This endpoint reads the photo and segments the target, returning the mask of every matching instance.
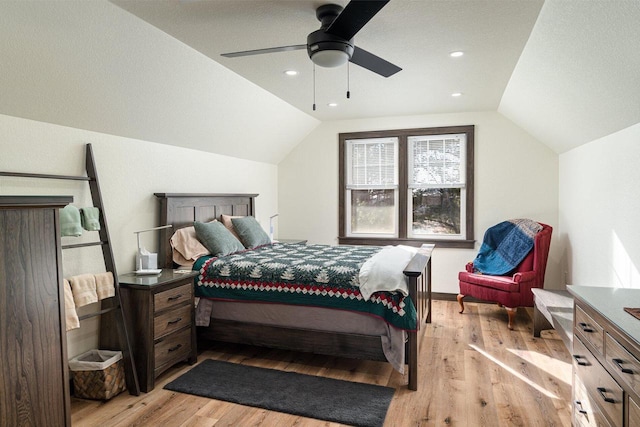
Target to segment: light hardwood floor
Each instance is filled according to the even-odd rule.
[[[433,322],[424,329],[426,337],[420,350],[418,391],[412,392],[406,388],[407,378],[394,371],[385,363],[322,357],[306,354],[218,344],[199,353],[198,361],[210,358],[333,378],[396,387],[395,395],[388,410],[385,426],[571,426],[571,357],[555,331],[543,331],[542,338],[532,338],[532,309],[519,309],[513,331],[507,330],[507,312],[493,304],[465,303],[465,314],[459,314],[457,301],[433,301]],[[153,391],[136,397],[124,392],[106,403],[72,398],[72,425],[77,426],[240,426],[340,426],[336,424],[163,390],[165,384],[190,369],[190,365],[180,364],[159,378]]]

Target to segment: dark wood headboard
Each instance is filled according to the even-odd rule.
[[[173,233],[180,228],[193,225],[193,221],[207,222],[217,218],[219,221],[220,215],[255,216],[255,199],[258,194],[213,194],[191,193],[154,193],[160,202],[160,225],[170,225],[174,227],[160,230],[160,235],[158,261],[159,266],[163,268],[171,268],[173,264],[171,248],[169,241]]]

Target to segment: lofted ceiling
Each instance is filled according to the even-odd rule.
[[[186,44],[301,110],[322,121],[331,120],[419,114],[496,110],[505,89],[535,23],[543,2],[539,0],[523,1],[501,0],[447,1],[433,0],[392,0],[355,35],[354,44],[404,69],[388,79],[353,64],[332,68],[316,67],[316,111],[311,110],[314,102],[313,83],[313,66],[305,50],[299,50],[233,58],[221,57],[221,53],[300,44],[305,44],[307,35],[321,27],[314,13],[318,6],[332,2],[345,6],[347,1],[292,0],[278,1],[252,0],[113,0],[112,2]],[[459,59],[449,57],[451,51],[464,51],[465,55]],[[300,74],[291,78],[284,74],[284,70],[297,70]],[[346,100],[347,81],[352,96]],[[329,102],[337,103],[337,107],[328,107]],[[460,97],[451,97],[455,92],[462,93]]]
[[[0,114],[7,115],[258,161],[276,164],[323,121],[464,112],[498,111],[559,154],[640,122],[640,49],[635,49],[640,36],[640,0],[391,0],[353,38],[356,45],[403,68],[388,79],[355,65],[332,68],[316,67],[315,112],[313,68],[305,50],[232,58],[221,57],[222,53],[306,43],[306,35],[319,28],[315,8],[330,1],[346,6],[347,0],[69,0],[61,1],[0,1]],[[284,70],[298,70],[296,77],[285,76]],[[464,51],[463,57],[451,58],[451,51]],[[352,98],[345,99],[348,87]]]
[[[422,114],[485,111],[498,111],[526,130],[558,154],[640,122],[640,50],[635,48],[640,37],[640,1],[636,0],[392,0],[353,38],[356,45],[401,67],[402,71],[387,79],[355,65],[329,68],[316,67],[315,101],[318,110],[312,111],[314,100],[313,66],[304,50],[231,58],[221,57],[222,53],[305,43],[307,34],[319,28],[314,9],[332,0],[153,0],[111,0],[116,4],[320,121]],[[301,73],[292,78],[282,74],[289,68]],[[448,55],[454,51],[464,51],[464,56],[454,59]],[[352,99],[345,99],[348,80]],[[345,7],[347,0],[334,0]]]
[[[562,153],[640,122],[640,24],[640,0],[620,0],[616,1],[596,0],[581,1],[569,0],[547,0],[544,6],[502,98],[498,111],[528,131],[535,137],[558,153]]]

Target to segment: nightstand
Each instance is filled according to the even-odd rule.
[[[194,277],[198,275],[198,271],[178,272],[183,270],[164,269],[157,275],[137,275],[133,273],[121,275],[119,279],[120,289],[131,341],[136,368],[141,390],[147,392],[154,388],[156,378],[169,368],[179,362],[184,361],[194,364],[197,358],[194,298]]]
[[[276,239],[276,242],[284,244],[299,244],[303,245],[307,243],[307,240],[299,239]]]

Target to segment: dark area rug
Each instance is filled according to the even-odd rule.
[[[388,407],[394,394],[394,388],[338,380],[270,369],[261,368],[207,359],[164,387],[169,390],[217,399],[265,409],[356,426],[369,427],[378,427],[383,426]]]

